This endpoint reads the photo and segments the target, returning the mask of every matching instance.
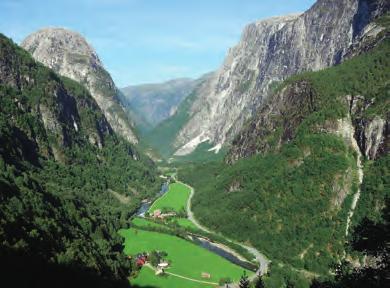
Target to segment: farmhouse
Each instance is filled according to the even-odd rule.
[[[211,274],[204,272],[202,272],[201,275],[202,278],[210,279],[211,278]]]
[[[157,268],[166,269],[169,265],[169,263],[165,262],[162,262],[157,265],[159,267]]]
[[[138,254],[137,256],[136,265],[140,267],[141,267],[146,264],[147,260],[147,255],[145,254]]]
[[[154,210],[152,217],[156,219],[156,218],[160,219],[164,219],[168,217],[172,217],[177,215],[176,214],[175,212],[162,213],[160,209],[156,209],[158,210]]]
[[[159,209],[153,211],[153,216],[151,217],[155,218],[159,218],[161,215],[161,210]]]

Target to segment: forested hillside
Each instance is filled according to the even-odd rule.
[[[390,189],[388,181],[389,122],[390,100],[389,89],[390,69],[390,43],[384,31],[380,36],[383,41],[377,47],[338,66],[317,72],[310,72],[295,76],[280,84],[266,104],[247,125],[233,143],[233,147],[227,159],[230,164],[216,163],[182,169],[179,175],[183,180],[193,185],[196,191],[192,206],[197,218],[205,225],[235,239],[253,245],[268,256],[273,262],[270,274],[266,279],[267,287],[283,287],[289,283],[295,287],[308,287],[311,277],[333,278],[330,273],[334,264],[344,259],[346,250],[350,251],[355,262],[364,255],[345,247],[345,241],[362,233],[353,233],[364,219],[387,226],[389,221],[382,213],[390,194]],[[359,173],[360,161],[364,167],[364,176],[360,198],[346,238],[347,216],[353,209],[352,201],[359,189]],[[384,124],[378,128],[374,128],[378,122]]]
[[[182,101],[178,107],[177,110],[173,116],[165,120],[158,125],[145,136],[145,141],[151,146],[159,152],[162,156],[167,157],[172,156],[175,150],[174,144],[174,140],[177,135],[179,131],[189,118],[189,109],[196,97],[196,88],[194,92],[193,92]]]
[[[154,165],[133,147],[113,132],[104,115],[86,89],[72,80],[60,76],[37,62],[26,52],[4,36],[0,35],[0,223],[1,283],[13,283],[9,287],[111,287],[128,284],[127,278],[131,269],[130,264],[122,253],[122,240],[117,233],[118,229],[129,226],[128,220],[142,199],[157,192],[160,185]]]

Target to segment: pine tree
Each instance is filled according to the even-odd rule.
[[[239,283],[239,287],[242,288],[249,288],[250,282],[247,275],[246,276],[246,271],[244,271],[244,272],[240,279]]]
[[[263,288],[265,287],[264,282],[261,276],[260,275],[257,279],[255,286],[255,288]]]

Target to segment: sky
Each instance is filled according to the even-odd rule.
[[[196,78],[206,73],[217,69],[222,63],[227,51],[239,41],[243,28],[251,22],[269,17],[305,11],[316,1],[312,0],[0,0],[0,32],[13,39],[16,43],[20,43],[27,35],[43,27],[64,27],[81,33],[94,48],[118,87],[148,83],[156,83],[183,77]]]

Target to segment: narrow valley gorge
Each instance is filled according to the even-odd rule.
[[[184,68],[171,65],[160,70],[151,68],[184,56],[168,54],[168,45],[180,47],[189,59],[194,51],[205,55],[220,39],[213,41],[210,48],[168,37],[136,42],[129,47],[113,39],[125,39],[126,28],[108,22],[129,21],[130,9],[147,9],[145,22],[161,20],[173,29],[165,14],[153,6],[176,8],[200,16],[194,7],[205,3],[179,3],[150,4],[143,6],[139,3],[82,3],[78,9],[90,8],[84,20],[95,19],[93,24],[82,24],[72,18],[74,24],[39,29],[16,43],[2,30],[0,36],[0,265],[2,287],[60,287],[208,288],[215,287],[244,288],[377,288],[389,286],[390,224],[390,2],[386,0],[312,0],[307,11],[262,19],[246,25],[237,44],[228,50],[220,67],[199,77],[187,78]],[[145,57],[143,65],[156,73],[183,73],[182,77],[159,83],[140,84],[123,81],[128,75],[147,74],[142,68],[122,67],[127,60],[101,55],[102,47],[113,50],[112,55],[123,49],[132,54],[137,48],[149,53],[145,43],[159,50],[157,63]],[[105,21],[111,34],[108,45],[102,45],[102,38],[89,36],[90,26]],[[175,29],[187,29],[178,14],[173,21]],[[104,7],[99,13],[116,17],[96,20],[97,7]],[[202,15],[195,29],[211,25]],[[212,61],[206,56],[198,61]],[[247,11],[238,9],[234,15]]]

